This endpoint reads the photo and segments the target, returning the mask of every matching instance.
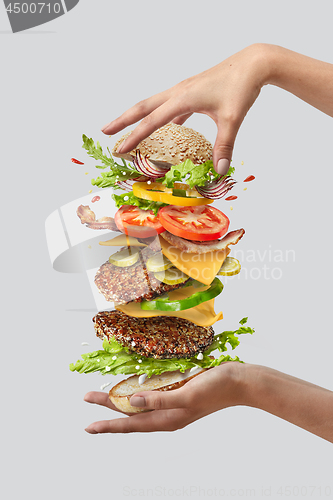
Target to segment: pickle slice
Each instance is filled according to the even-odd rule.
[[[146,266],[149,272],[159,272],[164,271],[173,266],[173,265],[170,260],[161,253],[157,253],[148,259],[146,263]]]
[[[171,267],[163,271],[159,272],[155,272],[154,275],[158,280],[166,284],[170,285],[174,285],[185,282],[190,277],[175,267]]]
[[[240,272],[241,268],[240,262],[236,259],[232,257],[226,257],[220,269],[217,274],[217,275],[228,276],[236,275]]]
[[[109,257],[109,262],[114,265],[118,267],[127,267],[131,266],[137,262],[139,258],[139,255],[140,249],[136,247],[128,247],[117,252]]]

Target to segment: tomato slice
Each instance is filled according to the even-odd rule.
[[[124,205],[115,213],[115,222],[119,230],[130,236],[144,238],[158,235],[166,229],[160,224],[158,216],[156,216],[152,210],[143,210],[131,205]]]
[[[206,206],[183,207],[171,205],[159,209],[159,218],[160,222],[166,230],[175,235],[189,240],[204,241],[213,240],[221,237],[227,232],[230,222],[227,216],[219,210],[214,207]]]

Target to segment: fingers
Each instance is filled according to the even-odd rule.
[[[152,133],[178,116],[188,114],[188,110],[185,106],[183,102],[175,98],[176,99],[169,99],[168,101],[161,105],[145,117],[118,149],[118,153],[125,153],[132,150],[144,139],[152,134]]]
[[[125,128],[130,125],[134,124],[148,115],[167,100],[168,96],[167,91],[161,93],[151,97],[138,103],[131,108],[126,111],[119,117],[106,125],[102,128],[102,132],[108,135],[112,135],[117,133]]]
[[[109,433],[122,433],[143,432],[166,431],[174,431],[184,427],[193,421],[190,414],[185,409],[179,408],[172,409],[136,414],[128,418],[123,418],[106,421],[100,421],[89,425],[85,430],[90,434]]]
[[[120,412],[120,410],[113,404],[109,398],[109,397],[108,393],[99,392],[93,391],[87,393],[84,397],[84,401],[89,403],[101,405],[116,411]]]
[[[237,132],[239,127],[235,123],[231,121],[224,121],[219,123],[218,124],[218,130],[216,139],[213,150],[213,161],[214,167],[217,173],[223,175],[227,174],[229,167],[231,162],[234,144]]]
[[[191,116],[192,116],[193,113],[187,113],[187,114],[180,116],[177,117],[172,120],[172,124],[173,123],[180,125],[183,125],[187,119]]]
[[[137,393],[131,397],[130,402],[131,406],[143,408],[151,410],[154,409],[159,410],[180,408],[184,408],[186,405],[186,392],[184,391],[184,387],[175,390],[165,391],[148,391]]]
[[[147,410],[155,410],[132,415],[128,418],[100,421],[89,425],[85,430],[89,433],[93,434],[102,433],[119,433],[142,432],[165,431],[172,431],[183,427],[195,419],[189,409],[185,407],[186,400],[184,396],[183,388],[171,391],[150,391],[138,393],[133,396],[130,401],[132,406],[144,407]],[[106,406],[111,407],[109,403],[105,399],[106,394],[96,392],[92,392],[85,395],[85,400]]]

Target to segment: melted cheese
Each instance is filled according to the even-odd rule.
[[[225,259],[230,252],[228,248],[224,250],[216,250],[200,254],[185,252],[171,245],[164,239],[160,238],[161,247],[164,255],[180,270],[189,276],[207,285],[211,284]]]
[[[105,241],[101,241],[100,240],[99,245],[106,246],[136,246],[143,247],[147,246],[146,244],[139,242],[136,238],[122,234],[121,234],[112,239]]]
[[[199,326],[210,326],[224,317],[221,311],[217,315],[214,310],[214,299],[212,299],[189,309],[181,311],[159,311],[155,310],[151,311],[142,310],[139,303],[132,302],[128,304],[120,305],[116,305],[116,309],[121,311],[130,316],[137,317],[172,316],[186,319],[194,323]],[[180,300],[186,298],[199,291],[207,290],[208,287],[198,288],[192,286],[175,290],[169,293],[170,300]]]

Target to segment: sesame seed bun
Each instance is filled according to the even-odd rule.
[[[157,165],[166,166],[176,165],[182,162],[186,159],[190,159],[196,165],[201,164],[208,160],[212,160],[212,144],[201,134],[190,128],[175,124],[169,123],[156,131],[147,138],[140,142],[136,149],[139,149],[142,155],[148,157],[151,162]],[[113,156],[123,158],[131,162],[135,155],[135,149],[128,153],[120,154],[116,152],[121,143],[130,135],[130,131],[117,141],[112,152]]]

